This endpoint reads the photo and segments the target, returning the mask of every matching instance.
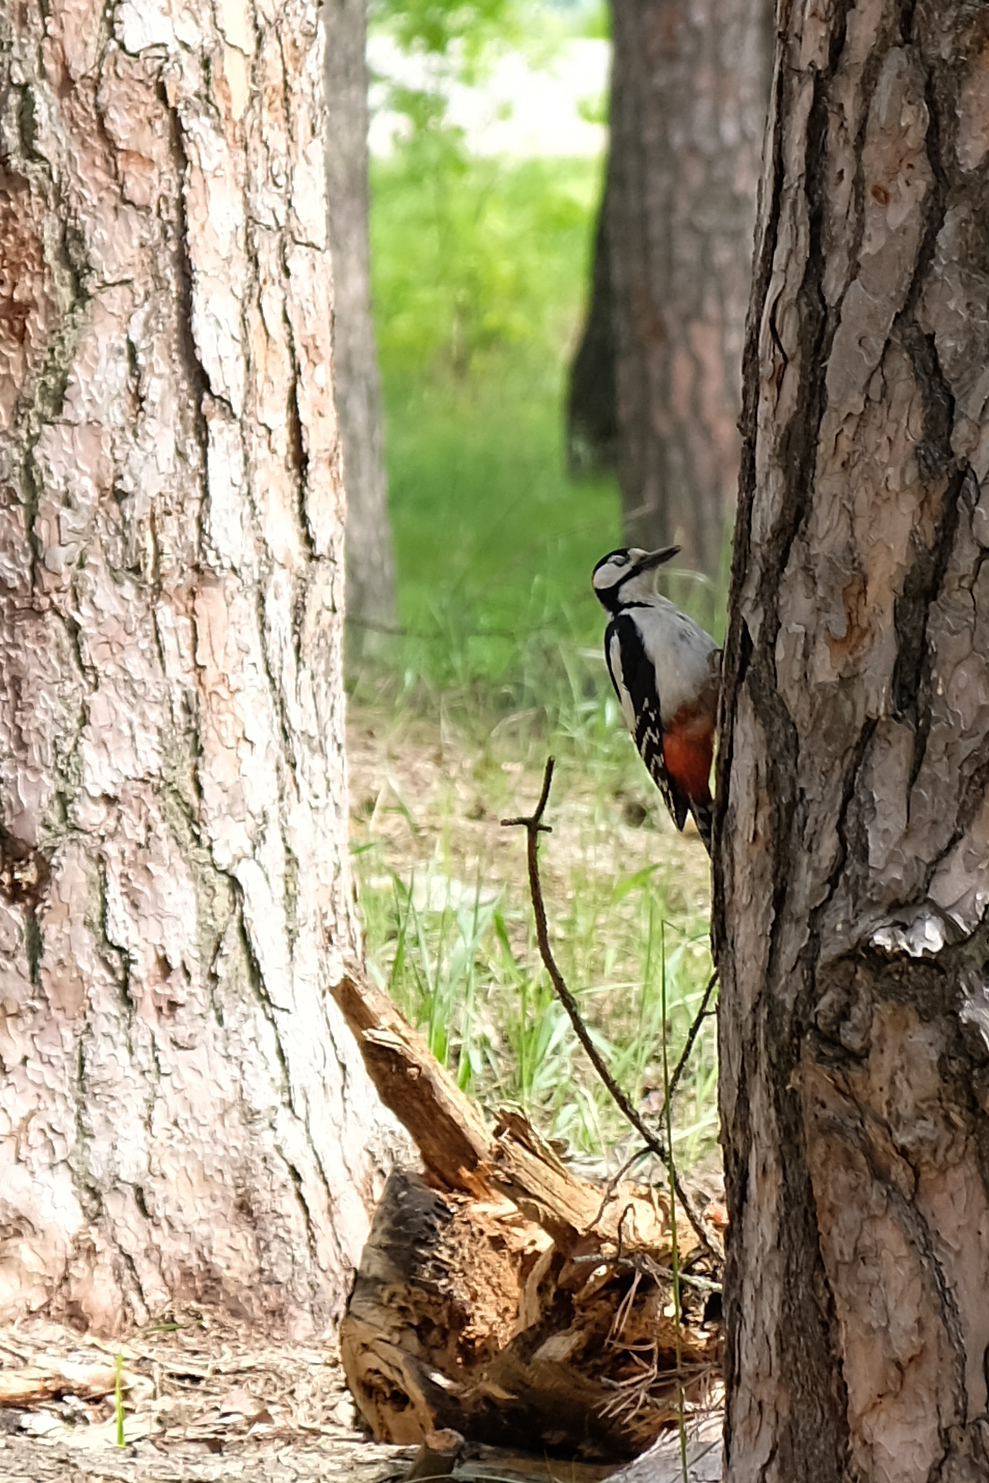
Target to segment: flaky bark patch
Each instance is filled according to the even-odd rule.
[[[1,343],[3,455],[0,489],[0,942],[0,1314],[46,1307],[107,1329],[194,1298],[305,1329],[332,1316],[361,1245],[383,1155],[376,1102],[326,989],[357,945],[347,864],[341,668],[343,495],[332,381],[323,143],[323,31],[315,4],[118,5],[59,0],[46,8],[14,7],[3,19],[4,116],[0,211],[8,303]]]
[[[989,26],[984,8],[865,0],[858,4],[794,4],[782,15],[746,354],[743,465],[720,771],[721,825],[715,931],[722,978],[722,1104],[732,1225],[728,1304],[728,1479],[888,1480],[983,1477],[987,1462],[984,1291],[989,1280],[986,973],[989,846],[989,521],[989,273],[984,78]]]

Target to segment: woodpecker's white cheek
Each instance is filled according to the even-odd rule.
[[[593,583],[596,592],[607,591],[620,581],[627,571],[627,564],[608,563],[594,574]]]

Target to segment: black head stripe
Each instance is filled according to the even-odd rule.
[[[627,561],[629,558],[628,548],[617,548],[604,555],[595,565],[592,575],[615,558],[618,557],[625,557]]]

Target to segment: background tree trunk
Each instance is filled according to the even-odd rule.
[[[606,178],[596,226],[589,307],[581,339],[571,365],[568,391],[566,436],[568,469],[572,477],[607,471],[614,472],[618,467],[619,435],[616,385],[615,318],[608,225],[609,211],[609,182]]]
[[[745,367],[744,445],[720,763],[715,935],[721,977],[721,1094],[730,1221],[727,1285],[728,1480],[955,1482],[988,1476],[989,1248],[989,562],[989,10],[942,1],[869,0],[857,6],[797,0],[783,12]]]
[[[331,302],[323,160],[323,26],[312,0],[288,0],[270,12],[190,0],[179,13],[128,0],[114,7],[57,1],[5,11],[2,48],[0,418],[4,431],[0,518],[0,973],[0,1318],[40,1309],[107,1330],[193,1300],[300,1331],[338,1312],[385,1163],[385,1121],[327,988],[358,945],[347,862],[342,643],[344,505],[330,369]]]
[[[724,520],[735,499],[739,450],[737,429],[743,328],[750,283],[753,227],[771,55],[772,9],[768,0],[613,0],[614,44],[607,207],[613,312],[618,461],[626,536],[649,548],[676,541],[684,547],[683,563],[714,576],[721,558]]]
[[[387,500],[380,379],[370,302],[367,69],[365,58],[367,19],[366,0],[326,0],[324,14],[326,26],[327,166],[330,241],[334,278],[334,357],[335,389],[347,494],[346,585],[348,617],[378,623],[395,618],[394,559]]]

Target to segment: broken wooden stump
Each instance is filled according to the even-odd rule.
[[[379,1205],[341,1329],[341,1350],[346,1377],[362,1414],[378,1439],[401,1444],[417,1443],[432,1428],[451,1428],[487,1444],[606,1457],[637,1456],[678,1414],[680,1398],[668,1244],[618,1257],[616,1244],[590,1230],[566,1253],[510,1202],[484,1205],[468,1196],[438,1192],[417,1174],[398,1169],[390,1177]],[[680,1374],[687,1406],[702,1404],[719,1372],[720,1334],[704,1323],[705,1289],[684,1287],[685,1322],[680,1326]]]
[[[674,1320],[671,1210],[666,1195],[628,1182],[604,1190],[572,1174],[517,1110],[501,1110],[492,1130],[382,993],[352,978],[336,993],[379,1090],[419,1146],[427,1172],[393,1171],[374,1219],[340,1333],[344,1371],[358,1407],[377,1439],[400,1444],[421,1443],[430,1432],[450,1429],[473,1441],[573,1456],[629,1459],[644,1450],[686,1408],[703,1405],[720,1372],[720,1327],[704,1322],[713,1265],[687,1221],[678,1221],[682,1323]]]
[[[464,1449],[465,1439],[455,1430],[428,1432],[422,1446],[406,1476],[407,1483],[411,1483],[415,1480],[426,1480],[449,1476],[453,1471]]]

